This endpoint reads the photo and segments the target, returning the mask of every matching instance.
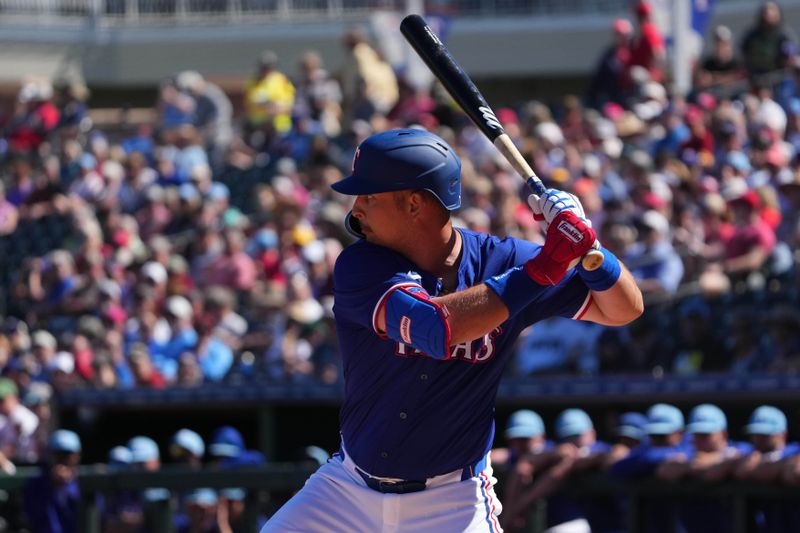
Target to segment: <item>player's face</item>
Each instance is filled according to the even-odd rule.
[[[716,432],[712,433],[695,433],[693,436],[693,445],[697,451],[708,453],[720,451],[726,446],[726,436],[724,432]]]
[[[357,196],[352,211],[354,217],[359,221],[362,231],[366,236],[366,240],[392,248],[396,245],[405,233],[405,222],[407,214],[403,207],[403,197],[394,192],[388,192]]]

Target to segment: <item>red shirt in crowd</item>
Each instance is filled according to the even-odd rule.
[[[644,67],[650,72],[651,76],[654,81],[662,81],[663,77],[656,58],[664,52],[664,42],[660,32],[655,24],[650,21],[643,21],[640,26],[640,34],[633,44],[631,56],[631,65],[635,65]]]

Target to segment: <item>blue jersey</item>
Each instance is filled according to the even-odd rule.
[[[735,528],[732,520],[733,516],[730,510],[734,504],[731,497],[705,497],[701,495],[697,495],[682,500],[681,507],[681,519],[687,533],[701,533],[709,531],[733,531]],[[727,448],[723,453],[723,457],[728,458],[739,456],[746,456],[752,452],[752,445],[745,442],[729,441]],[[693,448],[687,456],[687,460],[692,460],[695,456],[696,452]]]
[[[479,339],[451,347],[451,359],[435,360],[407,345],[379,334],[373,322],[382,297],[396,285],[417,285],[433,297],[440,295],[442,285],[435,276],[422,270],[402,255],[382,246],[361,240],[344,249],[337,260],[334,271],[334,309],[338,339],[343,361],[345,396],[340,416],[341,431],[345,449],[357,465],[372,475],[405,479],[424,479],[456,470],[475,463],[490,450],[494,434],[494,402],[499,382],[515,340],[525,327],[549,316],[574,317],[589,304],[589,291],[573,270],[557,285],[546,290],[522,312]],[[467,289],[524,262],[534,256],[539,246],[513,238],[503,239],[459,228],[462,238],[462,253],[458,271],[458,290]]]
[[[593,531],[600,532],[625,529],[620,522],[622,515],[616,507],[616,502],[612,496],[607,497],[597,496],[573,496],[566,492],[556,492],[547,499],[547,526],[551,527],[574,520],[583,518],[588,520]],[[588,447],[588,454],[608,453],[612,447],[607,443],[598,441]]]
[[[752,501],[754,529],[760,533],[787,533],[800,531],[800,513],[795,502],[791,500],[762,498],[756,498]],[[787,443],[784,448],[764,454],[765,460],[769,462],[776,462],[800,454],[800,443]]]

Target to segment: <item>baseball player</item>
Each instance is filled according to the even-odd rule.
[[[268,522],[262,532],[311,531],[470,531],[499,531],[498,518],[502,508],[493,491],[494,480],[488,454],[494,438],[494,398],[513,344],[522,329],[553,314],[611,325],[627,324],[642,312],[641,294],[629,273],[609,251],[601,268],[591,272],[568,266],[588,251],[596,238],[575,198],[555,189],[529,200],[547,227],[543,246],[512,238],[502,239],[452,226],[449,212],[460,207],[461,163],[452,148],[439,137],[423,130],[407,129],[377,133],[361,143],[355,154],[352,174],[333,185],[335,191],[357,197],[345,225],[361,238],[342,252],[334,269],[334,312],[344,372],[345,396],[340,415],[341,446],[335,457],[310,477],[305,486]]]
[[[660,465],[667,461],[684,457],[690,452],[684,440],[684,416],[678,408],[672,405],[660,403],[650,407],[647,412],[647,423],[644,428],[648,441],[631,450],[628,456],[614,463],[609,470],[612,476],[624,479],[639,479],[652,476],[656,473]],[[680,509],[672,502],[659,497],[644,497],[642,501],[642,512],[645,518],[644,524],[646,533],[673,533],[684,529],[680,514]]]
[[[712,483],[721,481],[730,476],[743,456],[750,452],[750,446],[745,443],[735,443],[728,440],[726,416],[720,408],[712,404],[702,404],[697,406],[690,412],[687,430],[691,437],[691,446],[686,453],[670,458],[659,466],[656,473],[658,478],[667,481],[676,481],[687,477],[691,477]],[[680,512],[683,525],[687,533],[711,531],[709,530],[730,531],[734,529],[731,519],[730,507],[732,503],[729,498],[694,496],[684,499],[680,504]]]

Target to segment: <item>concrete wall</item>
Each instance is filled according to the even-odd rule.
[[[314,49],[320,52],[327,65],[334,71],[343,58],[341,35],[352,23],[321,22],[298,24],[276,23],[220,26],[169,27],[148,29],[75,27],[71,28],[49,28],[0,25],[0,83],[13,84],[26,75],[54,77],[65,74],[80,74],[91,86],[142,88],[155,86],[160,79],[182,69],[197,69],[213,79],[235,86],[251,73],[259,53],[267,47],[276,51],[281,59],[281,69],[293,75],[297,61],[304,50]],[[585,76],[590,71],[602,49],[607,45],[612,16],[584,16],[535,18],[525,17],[484,19],[466,18],[454,20],[447,44],[465,69],[477,79]],[[737,37],[752,23],[757,6],[755,0],[723,2],[717,9],[712,24],[724,23],[730,26]],[[791,27],[800,28],[800,0],[783,1],[786,19]]]

